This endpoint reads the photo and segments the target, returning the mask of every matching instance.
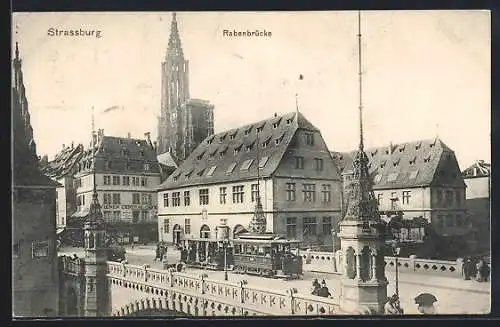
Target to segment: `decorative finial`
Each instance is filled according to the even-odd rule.
[[[299,110],[299,96],[298,91],[296,94],[295,92],[296,104],[296,111],[298,114]],[[301,81],[304,79],[303,75],[301,74],[299,74],[298,80]]]
[[[363,117],[362,113],[363,109],[362,94],[362,60],[361,37],[361,15],[359,10],[358,13],[358,35],[357,33],[358,39],[358,64],[359,86],[359,121],[360,137],[359,150],[364,152],[363,127]]]

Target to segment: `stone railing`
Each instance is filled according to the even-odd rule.
[[[67,256],[59,256],[58,259],[59,269],[62,269],[63,273],[65,273],[73,275],[83,275],[84,273],[84,266],[82,261],[78,258],[75,259]]]
[[[338,315],[343,314],[336,299],[318,297],[306,294],[299,294],[296,289],[284,290],[272,290],[250,285],[244,280],[238,283],[209,279],[205,273],[198,276],[171,270],[152,269],[147,266],[136,266],[108,261],[108,277],[125,281],[162,289],[169,291],[181,291],[196,295],[203,299],[214,300],[229,303],[233,303],[250,312],[258,312],[265,315]]]
[[[460,258],[455,261],[434,260],[417,258],[413,255],[408,258],[398,257],[398,267],[400,273],[417,273],[441,275],[447,277],[455,277],[460,278],[462,274],[463,259]],[[303,259],[303,267],[304,271],[312,271],[332,273],[342,274],[344,267],[342,254],[339,250],[335,253],[329,252],[311,252],[300,253]],[[395,270],[396,262],[396,257],[385,257],[386,270]]]

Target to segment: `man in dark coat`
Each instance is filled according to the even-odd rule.
[[[325,281],[326,280],[322,280],[321,287],[318,295],[322,297],[330,297],[331,295]]]

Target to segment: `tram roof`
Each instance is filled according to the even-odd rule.
[[[300,243],[302,242],[297,240],[279,239],[275,239],[277,240],[271,239],[233,239],[234,244],[235,243],[250,244],[287,244],[296,243]]]

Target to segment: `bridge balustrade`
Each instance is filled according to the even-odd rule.
[[[463,259],[460,258],[455,261],[436,260],[419,258],[413,255],[408,258],[398,257],[398,267],[400,273],[416,273],[440,275],[446,277],[451,277],[462,278],[462,273]],[[311,271],[335,273],[342,273],[344,268],[341,254],[329,252],[318,252],[313,251],[309,252],[304,252],[300,255],[303,257],[304,266],[303,267],[304,271]],[[387,256],[386,255],[385,260],[386,269],[391,270],[395,270],[396,262],[396,258]]]
[[[204,304],[204,314],[199,311],[197,315],[326,315],[342,314],[337,299],[323,298],[306,294],[299,294],[292,290],[286,291],[272,290],[251,285],[243,281],[238,283],[209,279],[206,275],[194,276],[186,273],[169,270],[155,270],[146,266],[142,267],[112,262],[108,262],[108,278],[122,280],[123,283],[113,283],[114,287],[125,285],[136,284],[133,289],[144,289],[146,298],[153,293],[158,295],[156,288],[164,291],[165,297],[176,294],[183,298],[199,298]]]

